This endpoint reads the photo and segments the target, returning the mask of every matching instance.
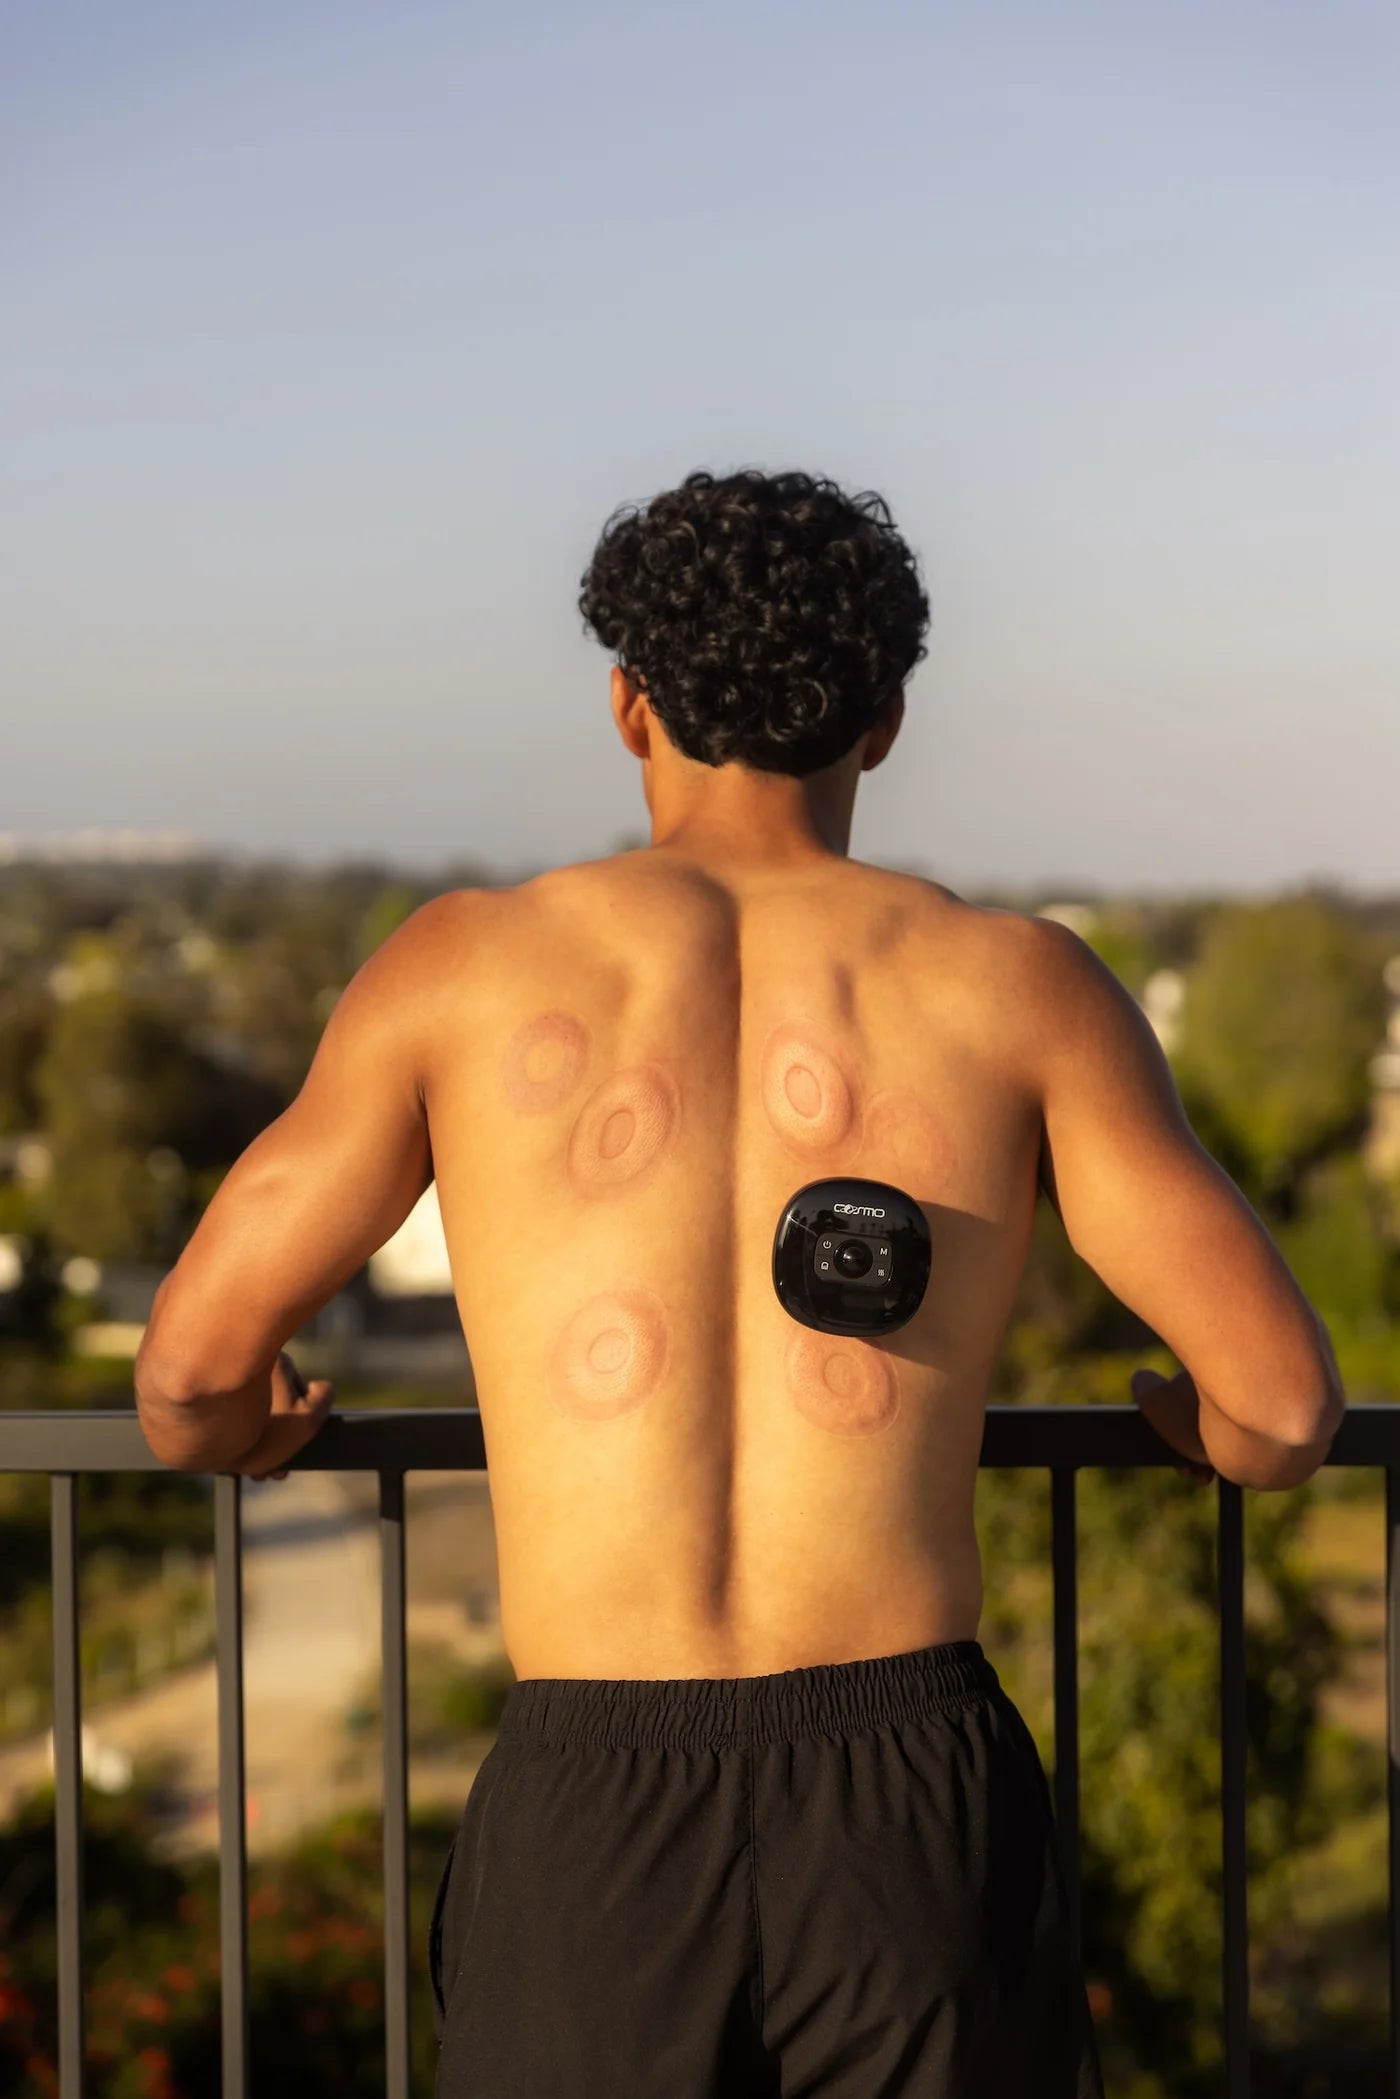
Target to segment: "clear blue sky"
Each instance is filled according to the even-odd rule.
[[[1400,888],[1400,301],[1396,265],[1400,18],[1390,1],[959,4],[515,5],[10,0],[0,17],[0,705],[0,831],[135,825],[314,860],[380,852],[421,866],[479,854],[506,871],[605,851],[644,822],[637,779],[606,717],[607,659],[579,626],[576,583],[606,513],[703,465],[803,466],[883,491],[925,566],[935,623],[899,746],[863,789],[854,849],[954,882],[1265,889],[1322,873],[1361,888]]]

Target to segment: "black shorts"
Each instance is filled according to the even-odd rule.
[[[731,1679],[527,1679],[511,1687],[495,1744],[477,1773],[439,1887],[429,1948],[439,2036],[437,2099],[958,2099],[1102,2099],[1102,2082],[1084,1985],[1070,1939],[1050,1796],[1035,1742],[976,1639],[889,1656]]]

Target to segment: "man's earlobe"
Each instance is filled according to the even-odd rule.
[[[614,666],[611,675],[611,708],[617,728],[629,752],[638,759],[645,760],[650,756],[650,716],[643,692],[620,666]]]
[[[901,688],[882,706],[869,732],[861,767],[862,771],[873,769],[884,759],[896,738],[903,720],[905,708],[904,694]]]

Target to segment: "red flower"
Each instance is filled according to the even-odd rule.
[[[170,2059],[165,2050],[149,2045],[138,2052],[136,2060],[144,2074],[147,2099],[174,2099],[173,2088],[170,2079]]]

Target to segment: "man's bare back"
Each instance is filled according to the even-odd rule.
[[[1146,1017],[1079,938],[1051,922],[970,904],[949,889],[805,845],[769,855],[661,846],[547,873],[514,889],[452,892],[423,907],[364,966],[335,1009],[301,1094],[237,1161],[159,1293],[137,1367],[137,1398],[151,1446],[171,1464],[262,1473],[285,1462],[319,1425],[316,1407],[278,1381],[281,1345],[390,1235],[434,1176],[482,1412],[496,1525],[505,1647],[520,1678],[741,1676],[899,1652],[976,1634],[983,1594],[972,1507],[988,1384],[1024,1267],[1042,1175],[1077,1251],[1189,1366],[1156,1419],[1170,1441],[1251,1486],[1287,1485],[1317,1469],[1343,1405],[1326,1335],[1250,1205],[1194,1138]],[[893,1181],[921,1202],[933,1238],[931,1282],[913,1322],[880,1343],[821,1336],[787,1317],[770,1282],[773,1229],[796,1188],[837,1171]]]
[[[823,854],[778,867],[718,868],[669,850],[646,850],[555,872],[513,890],[461,899],[462,961],[426,1094],[439,1197],[482,1413],[498,1541],[504,1639],[518,1675],[653,1676],[751,1675],[975,1636],[982,1602],[972,1498],[989,1376],[1025,1260],[1036,1194],[1040,1115],[1021,1068],[1008,914],[977,910],[941,887]],[[786,1198],[803,1183],[840,1171],[896,1182],[925,1207],[934,1244],[930,1287],[912,1324],[880,1343],[821,1335],[787,1317],[771,1287],[772,1236]]]
[[[807,477],[747,474],[696,477],[604,534],[582,601],[597,632],[623,657],[610,674],[613,721],[642,778],[653,843],[500,890],[450,892],[418,910],[364,965],[335,1006],[301,1093],[233,1166],[157,1299],[136,1368],[137,1405],[151,1446],[172,1465],[276,1472],[315,1434],[332,1394],[298,1389],[282,1346],[395,1229],[435,1176],[483,1420],[498,1541],[504,1638],[519,1677],[751,1677],[976,1637],[982,1593],[972,1505],[988,1384],[1028,1251],[1039,1180],[1057,1206],[1074,1249],[1187,1366],[1141,1405],[1173,1448],[1248,1485],[1287,1486],[1321,1463],[1345,1404],[1326,1335],[1258,1216],[1194,1137],[1157,1039],[1129,993],[1072,931],[846,857],[856,786],[895,743],[928,607],[883,507]],[[922,1204],[932,1235],[932,1278],[914,1321],[881,1342],[822,1336],[786,1316],[771,1286],[771,1246],[779,1214],[798,1187],[839,1172],[895,1182]]]

